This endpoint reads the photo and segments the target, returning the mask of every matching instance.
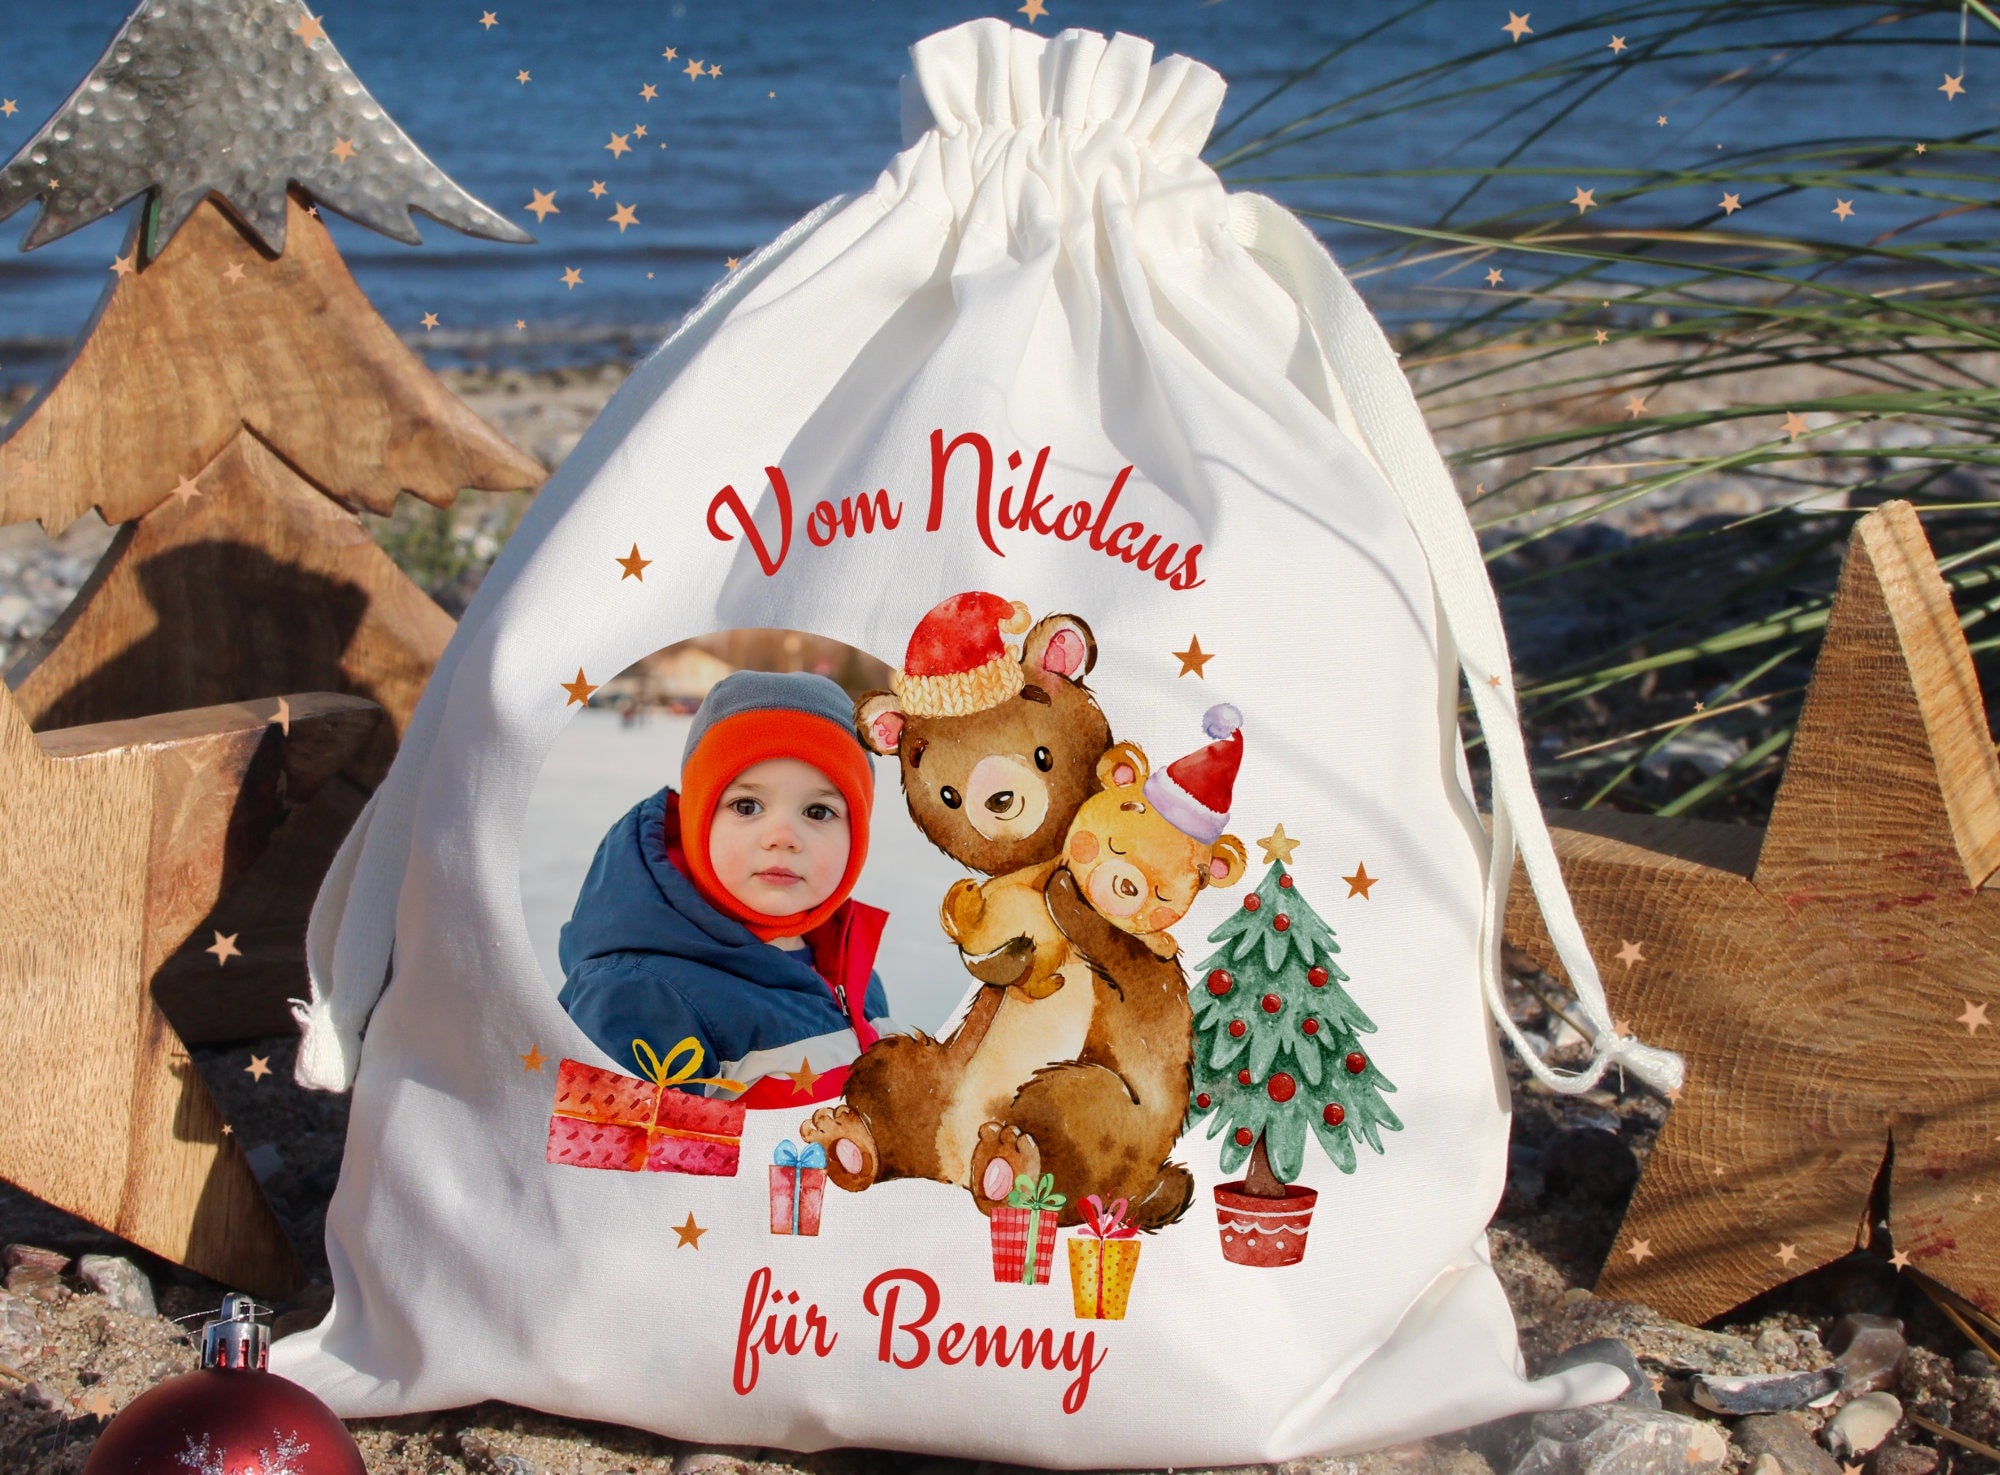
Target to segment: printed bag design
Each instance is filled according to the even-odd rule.
[[[982,18],[917,41],[902,96],[904,146],[869,189],[829,200],[731,273],[630,377],[533,503],[455,631],[384,781],[341,846],[312,915],[300,1080],[353,1093],[346,1163],[326,1221],[336,1298],[324,1323],[275,1344],[271,1364],[349,1416],[386,1416],[499,1399],[713,1444],[897,1447],[1056,1467],[1221,1466],[1346,1452],[1622,1393],[1625,1374],[1595,1363],[1529,1381],[1485,1235],[1504,1180],[1509,1104],[1497,1027],[1553,1090],[1587,1090],[1612,1066],[1666,1090],[1681,1062],[1615,1031],[1532,792],[1497,606],[1469,522],[1385,338],[1313,233],[1270,199],[1228,192],[1202,158],[1225,88],[1213,70],[1127,34],[1039,36]],[[821,713],[847,764],[873,764],[873,839],[858,885],[901,898],[886,922],[956,958],[933,1010],[899,1024],[858,1003],[874,953],[841,949],[823,984],[855,1026],[780,1049],[710,1050],[680,1026],[586,1033],[528,946],[516,868],[532,781],[590,685],[673,643],[724,630],[800,631],[875,656],[892,675]],[[1498,931],[1517,844],[1595,1040],[1587,1067],[1562,1074],[1531,1053],[1500,999]],[[663,896],[681,820],[668,761],[638,834]],[[1463,675],[1493,762],[1491,830],[1477,812],[1455,717]],[[1251,1328],[1283,1357],[1214,1357],[1227,1328]],[[721,913],[694,946],[764,946]],[[900,1001],[937,982],[884,967],[880,983]]]

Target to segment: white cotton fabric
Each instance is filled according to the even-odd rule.
[[[346,1155],[326,1226],[336,1299],[325,1323],[276,1344],[272,1364],[349,1416],[388,1415],[493,1399],[725,1444],[910,1448],[1057,1467],[1222,1465],[1345,1452],[1618,1395],[1625,1375],[1599,1363],[1529,1382],[1485,1234],[1504,1183],[1510,1096],[1495,1034],[1500,918],[1516,840],[1599,1044],[1590,1069],[1572,1078],[1529,1063],[1560,1090],[1582,1089],[1614,1061],[1658,1085],[1678,1081],[1678,1058],[1616,1037],[1529,785],[1497,611],[1470,527],[1384,338],[1312,233],[1267,199],[1229,193],[1200,157],[1225,91],[1215,71],[1126,34],[1039,36],[982,18],[918,41],[903,100],[905,146],[869,191],[828,201],[731,274],[624,384],[505,545],[433,675],[395,763],[336,858],[311,918],[302,1082],[355,1092]],[[605,677],[670,642],[733,626],[811,629],[899,663],[912,628],[941,598],[975,588],[1086,619],[1099,642],[1091,684],[1114,730],[1163,765],[1199,745],[1204,708],[1225,699],[1243,711],[1245,747],[1229,828],[1248,842],[1285,824],[1300,892],[1332,927],[1402,1127],[1346,1175],[1310,1145],[1300,1182],[1320,1193],[1304,1263],[1278,1271],[1226,1264],[1214,1221],[1218,1145],[1197,1128],[1177,1150],[1198,1181],[1187,1219],[1145,1240],[1126,1320],[1075,1320],[1060,1245],[1048,1288],[994,1284],[985,1223],[960,1189],[909,1180],[828,1196],[819,1238],[768,1234],[765,1169],[804,1113],[750,1112],[737,1178],[581,1170],[543,1162],[556,1059],[612,1064],[565,1017],[534,959],[519,888],[522,820],[539,767],[572,712],[560,683]],[[995,529],[1001,556],[982,543],[962,454],[935,531],[926,531],[931,430],[981,432],[1003,457],[1052,447],[1043,489],[1096,502],[1129,464],[1117,514],[1200,554],[1200,586],[1177,590],[1079,541]],[[1060,1409],[1068,1372],[883,1363],[862,1290],[880,1271],[916,1266],[943,1288],[939,1319],[1093,1334],[1104,1361],[1079,1412]],[[740,1304],[752,1273],[765,1266],[839,1334],[828,1357],[767,1358],[749,1395],[731,1384]],[[771,464],[788,478],[796,519],[787,560],[768,576],[745,538],[709,534],[709,500],[732,484],[777,545]],[[904,510],[896,529],[809,545],[804,509],[883,488]],[[1477,817],[1455,721],[1462,663],[1494,757],[1494,841]],[[1213,929],[1265,871],[1255,846],[1242,888],[1207,892],[1175,931],[1191,974]],[[1198,680],[1169,655],[1193,635],[1215,656]],[[1338,880],[1360,861],[1380,881],[1364,903]],[[612,563],[635,543],[655,564],[631,581]],[[693,1250],[670,1232],[689,1212],[710,1231]]]

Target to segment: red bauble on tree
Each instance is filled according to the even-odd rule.
[[[1267,1084],[1267,1093],[1273,1101],[1281,1103],[1290,1101],[1296,1093],[1297,1086],[1295,1078],[1284,1072],[1279,1072],[1272,1075]]]
[[[1210,993],[1218,997],[1226,995],[1233,986],[1233,979],[1226,970],[1218,968],[1211,971],[1208,977],[1207,984]]]
[[[1286,914],[1280,913],[1273,918],[1273,927],[1280,932],[1286,932],[1290,926],[1290,917]]]
[[[255,1320],[255,1308],[248,1297],[233,1295],[224,1298],[221,1317],[204,1327],[201,1369],[163,1381],[125,1407],[96,1440],[82,1475],[315,1475],[366,1475],[361,1455],[339,1419],[306,1389],[265,1370],[269,1331]]]

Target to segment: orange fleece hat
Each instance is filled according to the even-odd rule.
[[[697,713],[683,761],[679,806],[682,850],[690,880],[709,903],[765,941],[806,933],[828,919],[847,899],[866,861],[874,788],[873,761],[853,727],[852,702],[835,682],[812,673],[735,672],[713,688]],[[780,917],[758,912],[733,896],[715,873],[709,855],[709,831],[718,802],[730,783],[748,768],[772,758],[795,758],[821,771],[848,803],[850,847],[846,869],[833,891],[814,908]]]

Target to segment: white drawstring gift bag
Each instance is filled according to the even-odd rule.
[[[1620,1394],[1625,1375],[1595,1363],[1529,1382],[1485,1234],[1504,1183],[1510,1099],[1494,1023],[1555,1090],[1586,1090],[1613,1064],[1664,1090],[1680,1081],[1679,1058],[1616,1034],[1532,792],[1497,606],[1468,522],[1384,336],[1313,234],[1269,199],[1228,192],[1199,157],[1225,91],[1216,72],[1129,35],[1036,35],[982,18],[918,41],[904,95],[904,147],[869,191],[828,201],[732,273],[630,377],[508,541],[434,674],[393,768],[341,849],[313,913],[301,1081],[354,1093],[346,1156],[326,1224],[336,1299],[324,1324],[276,1344],[272,1365],[355,1417],[496,1399],[721,1444],[910,1448],[1060,1467],[1222,1465],[1362,1449]],[[876,654],[896,671],[891,690],[858,695],[855,731],[880,757],[875,818],[901,805],[962,880],[899,909],[944,922],[967,966],[952,1017],[847,1048],[843,1099],[757,1107],[691,1035],[614,1059],[571,1023],[530,948],[519,883],[523,815],[539,769],[585,686],[676,640],[739,626],[807,630]],[[1516,844],[1596,1040],[1587,1069],[1563,1075],[1535,1057],[1501,1004],[1498,933]],[[1492,756],[1491,839],[1477,814],[1455,719],[1462,670]],[[660,827],[627,838],[667,877]]]

